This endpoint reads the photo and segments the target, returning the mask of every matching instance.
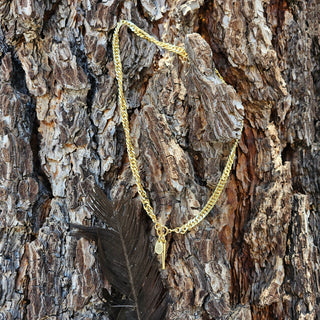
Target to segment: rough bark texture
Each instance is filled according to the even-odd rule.
[[[318,1],[202,0],[142,0],[138,1],[56,0],[0,0],[0,319],[110,319],[100,296],[103,288],[111,289],[99,268],[95,244],[84,239],[78,240],[70,236],[68,223],[98,224],[83,205],[83,183],[98,181],[115,197],[123,186],[134,194],[136,189],[129,167],[117,101],[117,91],[111,46],[113,26],[121,19],[127,19],[164,41],[185,46],[190,56],[189,64],[137,37],[124,28],[120,34],[126,98],[130,109],[130,126],[143,181],[157,215],[171,227],[184,223],[202,208],[218,180],[244,114],[244,128],[232,174],[219,202],[207,219],[185,235],[171,236],[163,279],[172,300],[166,319],[319,319],[320,221],[320,115],[319,111],[320,83],[320,5]],[[229,85],[223,84],[211,69],[214,64]],[[148,229],[151,246],[155,241],[154,232]],[[212,57],[207,43],[193,33],[199,33],[211,47]]]

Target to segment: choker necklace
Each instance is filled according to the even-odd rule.
[[[166,236],[171,233],[184,234],[189,231],[203,220],[213,208],[217,201],[226,183],[230,173],[235,156],[235,153],[239,138],[237,138],[233,145],[223,172],[217,185],[209,199],[197,216],[189,220],[184,224],[178,227],[172,229],[162,224],[157,218],[150,203],[149,199],[143,187],[138,169],[137,162],[130,134],[128,115],[126,102],[123,90],[123,77],[122,66],[120,57],[119,38],[119,31],[122,25],[126,25],[138,36],[179,55],[186,60],[188,60],[188,55],[184,48],[167,43],[159,41],[129,21],[122,20],[116,25],[113,37],[112,44],[114,61],[116,74],[116,78],[118,83],[118,96],[120,107],[121,118],[125,135],[126,144],[131,171],[135,180],[140,198],[145,211],[152,220],[158,239],[155,246],[155,252],[159,255],[161,255],[162,265],[162,269],[165,269],[166,249]],[[215,68],[215,71],[221,80],[225,82],[219,73]],[[243,121],[242,123],[241,132],[243,125]]]

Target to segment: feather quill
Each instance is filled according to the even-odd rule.
[[[106,223],[107,228],[87,227],[80,225],[71,224],[69,227],[79,229],[71,234],[78,237],[82,237],[95,241],[97,245],[100,265],[104,276],[118,292],[127,297],[126,307],[120,308],[115,318],[116,320],[132,319],[143,320],[148,319],[153,320],[164,319],[166,313],[168,301],[168,295],[161,280],[158,264],[154,255],[150,255],[149,248],[149,241],[146,234],[143,222],[135,212],[135,207],[132,200],[121,201],[121,205],[114,207],[112,202],[100,188],[96,186],[93,191],[89,193],[87,205],[92,212]]]

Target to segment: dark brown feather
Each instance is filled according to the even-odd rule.
[[[149,245],[149,241],[145,229],[144,224],[136,213],[135,207],[132,200],[126,200],[120,205],[114,206],[103,191],[99,188],[95,187],[94,191],[88,195],[88,199],[87,206],[95,215],[103,220],[107,225],[106,229],[94,227],[87,227],[80,225],[71,225],[72,228],[77,228],[78,232],[73,232],[73,235],[85,237],[96,242],[98,248],[99,260],[104,275],[117,291],[126,296],[132,303],[133,308],[122,308],[115,319],[137,319],[141,320],[148,319],[153,320],[164,319],[167,307],[168,299],[168,295],[161,280],[157,262],[155,256],[150,254]]]

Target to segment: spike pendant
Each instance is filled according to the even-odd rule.
[[[155,248],[155,253],[159,255],[161,255],[162,267],[162,269],[165,269],[165,265],[166,251],[166,241],[164,237],[159,237],[156,243]]]

